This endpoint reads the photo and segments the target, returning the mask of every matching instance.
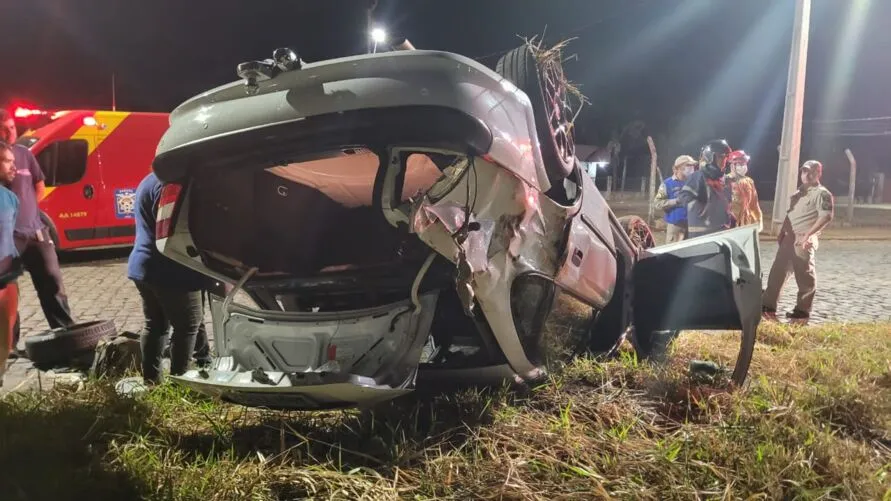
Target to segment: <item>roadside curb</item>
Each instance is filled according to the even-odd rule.
[[[819,236],[820,242],[831,241],[891,241],[891,234],[887,235],[872,235],[868,234],[858,235],[824,235]],[[776,237],[773,235],[763,233],[759,235],[759,241],[775,241]]]

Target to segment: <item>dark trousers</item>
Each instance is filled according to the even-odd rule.
[[[36,235],[28,237],[16,235],[15,242],[25,268],[29,273],[47,322],[52,329],[74,325],[67,297],[64,290],[62,276],[55,247],[44,229],[42,242]]]
[[[171,375],[180,375],[186,372],[193,352],[196,347],[196,339],[203,322],[202,293],[198,291],[183,291],[161,287],[137,281],[135,284],[142,299],[145,322],[141,338],[143,378],[148,382],[160,382],[162,353],[169,328],[173,329],[170,345]]]
[[[212,362],[209,340],[207,334],[205,323],[202,321],[199,327],[196,338],[194,354],[194,358],[198,362],[199,366],[205,367]],[[202,317],[205,310],[207,299],[206,292],[202,292]],[[168,342],[163,352],[163,356],[170,358],[170,346]]]

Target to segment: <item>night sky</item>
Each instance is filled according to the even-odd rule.
[[[580,116],[579,142],[603,144],[633,118],[644,120],[666,156],[688,151],[712,136],[722,136],[753,154],[752,174],[771,190],[775,173],[793,20],[793,0],[381,0],[374,14],[377,23],[404,34],[419,48],[455,51],[494,67],[500,54],[522,42],[519,37],[544,33],[550,43],[576,36],[567,53],[578,56],[565,67],[593,104]],[[118,109],[168,111],[189,96],[234,79],[238,62],[269,57],[275,47],[292,46],[308,60],[360,52],[366,40],[362,0],[159,0],[136,2],[116,0],[33,0],[8,2],[0,10],[0,46],[4,55],[0,77],[0,104],[22,99],[50,108],[110,108],[112,73],[116,76]],[[891,66],[886,55],[891,48],[891,2],[880,0],[813,0],[803,154],[826,159],[828,177],[844,177],[841,148],[852,147],[865,169],[880,169],[891,174],[891,137],[841,138],[819,133],[838,130],[835,124],[817,126],[816,120],[891,115]],[[861,124],[869,134],[891,128],[891,121]]]

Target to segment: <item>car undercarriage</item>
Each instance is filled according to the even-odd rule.
[[[610,355],[628,335],[641,357],[655,358],[682,329],[740,330],[740,351],[728,378],[738,385],[745,379],[760,315],[760,267],[756,227],[744,227],[673,245],[653,247],[628,228],[648,232],[646,225],[617,218],[575,157],[572,141],[573,112],[559,64],[544,61],[526,44],[505,56],[494,71],[459,55],[433,51],[390,52],[313,63],[285,64],[275,59],[241,65],[242,80],[199,95],[175,109],[152,168],[165,184],[158,220],[158,247],[166,256],[231,286],[211,300],[217,356],[211,369],[190,372],[176,379],[200,391],[246,405],[274,408],[311,409],[372,405],[407,393],[428,379],[487,383],[506,379],[537,382],[571,358],[587,354]]]

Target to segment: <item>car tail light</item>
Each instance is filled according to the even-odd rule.
[[[182,191],[182,185],[173,183],[163,185],[161,192],[156,221],[156,239],[161,239],[168,238],[172,231],[172,224],[175,206]]]

